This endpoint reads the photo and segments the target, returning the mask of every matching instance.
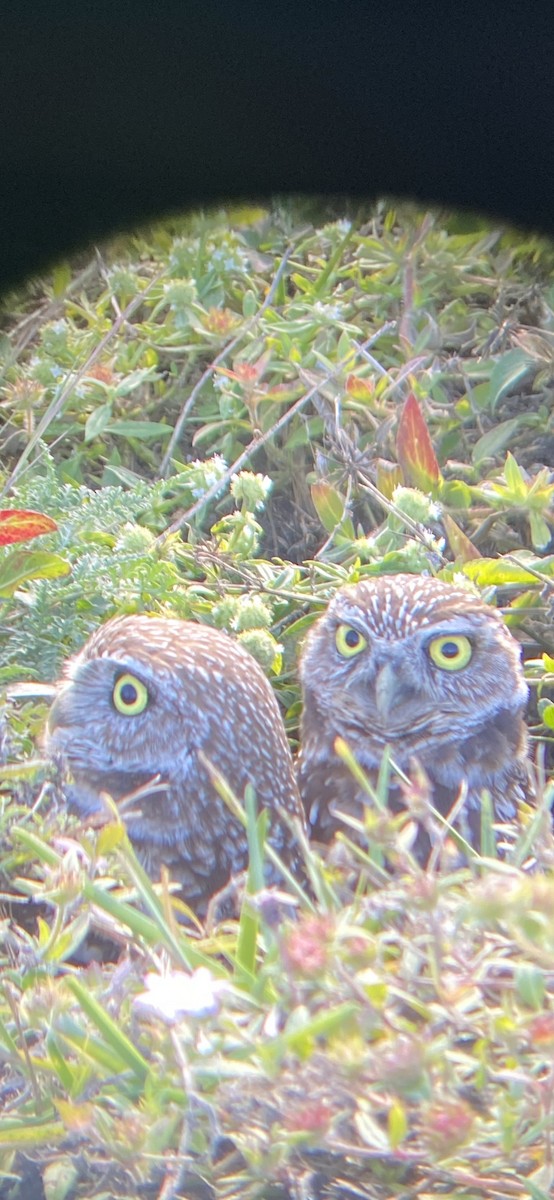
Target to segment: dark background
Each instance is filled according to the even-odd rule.
[[[451,3],[406,5],[395,3],[262,3],[198,0],[144,4],[122,2],[84,6],[50,3],[3,6],[0,35],[0,287],[5,287],[80,244],[147,218],[218,199],[257,198],[276,192],[403,195],[451,206],[466,206],[553,233],[554,7]]]

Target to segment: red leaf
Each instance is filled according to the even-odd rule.
[[[529,1031],[533,1045],[554,1044],[554,1014],[551,1012],[545,1012],[533,1018],[529,1025]]]
[[[440,471],[427,426],[420,406],[414,395],[410,394],[405,403],[399,421],[396,439],[397,457],[407,484],[416,487],[425,492],[434,494],[441,479]]]
[[[57,529],[57,524],[53,519],[41,513],[29,510],[0,510],[0,546],[28,540],[40,535],[51,532]]]

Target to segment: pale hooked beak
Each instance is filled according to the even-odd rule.
[[[404,689],[402,680],[399,676],[398,671],[391,663],[387,663],[378,673],[375,685],[375,695],[376,707],[379,715],[384,722],[388,721],[391,714],[397,704],[401,700]]]

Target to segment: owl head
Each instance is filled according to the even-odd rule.
[[[424,762],[440,758],[441,747],[481,731],[487,723],[501,721],[504,714],[521,713],[529,692],[523,676],[519,646],[505,626],[500,615],[466,587],[429,578],[401,575],[368,579],[338,591],[326,611],[311,630],[302,655],[300,670],[304,694],[303,747],[321,740],[326,729],[330,739],[340,735],[360,754],[365,767],[378,767],[385,744],[391,745],[396,761],[403,767],[415,754]]]
[[[66,664],[48,722],[47,748],[63,758],[72,776],[67,792],[70,805],[86,818],[103,807],[106,793],[119,803],[130,840],[147,872],[156,880],[165,869],[179,885],[188,905],[204,915],[211,898],[248,864],[248,845],[244,827],[228,808],[215,783],[213,767],[241,800],[249,783],[254,787],[257,803],[268,815],[268,841],[290,865],[300,862],[298,842],[280,815],[284,808],[302,824],[303,815],[291,754],[277,701],[260,666],[246,650],[224,632],[186,621],[131,615],[108,622],[91,637],[81,652]],[[280,880],[279,871],[266,862],[265,875],[268,882]]]
[[[61,754],[71,769],[81,807],[97,807],[99,792],[106,791],[118,800],[158,775],[169,784],[175,808],[182,818],[185,804],[193,809],[195,801],[209,785],[199,752],[203,752],[241,796],[248,781],[253,783],[261,802],[282,790],[284,803],[295,791],[290,753],[277,702],[262,670],[250,654],[224,632],[185,621],[135,616],[113,619],[94,633],[80,653],[67,662],[48,721],[47,750]]]
[[[215,720],[206,679],[208,645],[199,658],[199,627],[191,626],[189,638],[181,622],[132,617],[117,619],[100,628],[88,641],[82,651],[66,663],[48,719],[47,744],[50,752],[61,752],[74,769],[85,768],[90,771],[161,772],[185,770],[187,755],[207,737],[210,719]],[[201,695],[206,701],[197,713],[195,704]]]

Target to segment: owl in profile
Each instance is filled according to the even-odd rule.
[[[112,619],[91,636],[81,652],[66,664],[49,717],[46,744],[50,754],[61,755],[71,773],[69,804],[85,817],[103,809],[102,792],[121,804],[129,836],[146,870],[157,880],[163,865],[181,885],[182,898],[202,917],[211,898],[248,863],[247,833],[217,793],[205,760],[218,770],[241,801],[248,782],[255,788],[258,810],[269,810],[269,841],[292,870],[300,866],[300,854],[296,839],[281,813],[304,822],[292,758],[277,700],[259,664],[240,644],[221,631],[187,621],[139,616]],[[268,866],[268,882],[282,881],[275,868]]]
[[[399,575],[367,579],[338,591],[307,637],[300,664],[303,699],[299,769],[300,789],[311,831],[320,841],[329,841],[338,829],[345,829],[336,811],[361,818],[366,795],[335,751],[335,738],[342,737],[369,778],[375,780],[386,745],[390,747],[393,760],[408,775],[416,759],[430,780],[432,805],[444,816],[451,810],[464,783],[468,793],[456,825],[472,846],[479,847],[482,789],[490,791],[496,821],[509,822],[516,816],[518,803],[531,795],[524,714],[528,693],[521,663],[520,647],[503,623],[502,616],[463,586],[424,577]],[[429,838],[421,829],[414,852],[423,863],[429,854]],[[392,788],[391,807],[396,811],[403,806],[399,785]]]

